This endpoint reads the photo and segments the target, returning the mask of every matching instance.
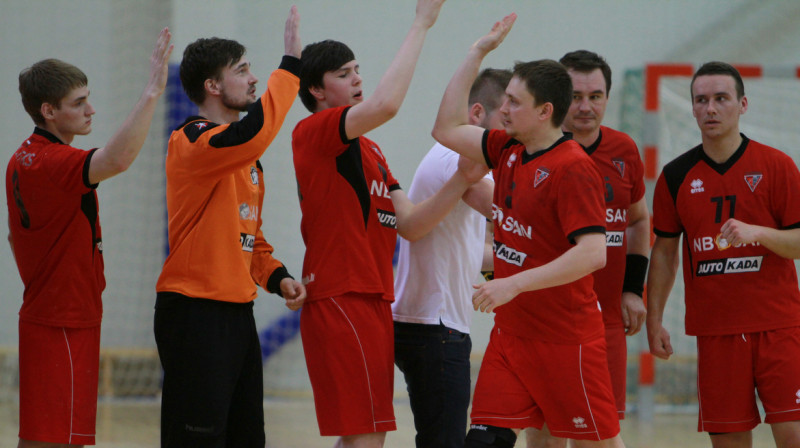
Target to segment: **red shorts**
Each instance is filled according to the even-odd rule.
[[[307,303],[302,307],[300,327],[306,361],[313,392],[318,423],[321,436],[339,436],[391,431],[396,429],[393,407],[394,369],[394,342],[393,325],[390,302],[383,300],[378,295],[348,294]]]
[[[21,439],[59,444],[94,445],[98,387],[98,376],[100,337],[100,326],[88,328],[69,328],[45,326],[21,321],[19,325],[20,414],[20,428],[19,435]]]
[[[608,364],[613,394],[615,399],[618,416],[620,420],[625,419],[626,399],[627,356],[626,334],[623,327],[606,329],[606,343]]]
[[[776,423],[800,420],[800,326],[782,329],[732,335],[697,337],[698,355],[698,396],[700,407],[698,431],[717,432],[732,432],[749,431],[761,422],[756,400],[756,390],[766,412],[765,423]]]
[[[610,383],[604,337],[584,344],[554,344],[520,338],[501,331],[495,326],[483,359],[474,393],[471,420],[472,424],[490,425],[514,429],[532,427],[539,429],[546,423],[551,433],[557,437],[584,440],[602,440],[614,437],[621,431]]]

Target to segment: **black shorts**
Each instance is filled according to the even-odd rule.
[[[263,380],[261,352],[253,314],[253,303],[234,303],[188,297],[175,293],[158,293],[155,308],[154,332],[160,358],[164,371],[161,416],[161,446],[165,448],[174,447],[265,447],[263,407]]]

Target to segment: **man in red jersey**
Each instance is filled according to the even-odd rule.
[[[261,211],[265,192],[263,169],[259,160],[278,132],[296,96],[299,83],[300,56],[299,15],[292,6],[284,27],[284,54],[279,68],[271,73],[264,93],[256,97],[256,78],[250,70],[244,46],[233,40],[203,37],[186,46],[180,66],[181,83],[189,98],[198,106],[199,116],[188,117],[170,136],[166,161],[169,252],[156,286],[154,333],[164,371],[161,417],[161,447],[263,448],[265,444],[263,401],[263,378],[261,352],[253,311],[258,286],[282,296],[291,310],[299,308],[305,296],[305,288],[290,276],[285,266],[272,255],[273,249],[263,237]]]
[[[459,162],[459,169],[437,194],[416,205],[410,201],[393,176],[379,146],[363,135],[388,121],[396,114],[406,94],[426,35],[437,19],[444,0],[418,0],[415,19],[400,49],[370,98],[364,99],[359,66],[352,51],[344,43],[328,40],[308,45],[302,52],[303,65],[300,82],[300,98],[312,115],[299,122],[293,133],[292,147],[302,213],[301,230],[306,247],[303,274],[309,295],[301,313],[301,335],[314,397],[320,433],[324,436],[339,436],[337,447],[383,447],[387,431],[396,429],[392,405],[394,365],[394,339],[391,303],[394,299],[392,259],[398,233],[409,241],[421,238],[452,210],[470,185],[487,174],[485,168],[465,160]]]
[[[70,146],[75,136],[90,134],[94,109],[90,103],[87,77],[79,68],[56,59],[41,60],[19,74],[19,87],[23,105],[35,124],[34,132],[11,157],[6,174],[6,189],[9,214],[9,239],[25,289],[19,316],[20,420],[19,447],[78,446],[95,445],[95,431],[102,304],[101,295],[105,285],[101,231],[96,190],[99,183],[124,171],[133,163],[145,141],[158,100],[165,89],[169,57],[172,50],[169,30],[163,29],[150,58],[150,79],[141,97],[122,125],[104,147],[85,151]]]
[[[637,146],[628,135],[601,125],[607,105],[611,84],[611,69],[604,59],[595,53],[583,49],[565,54],[559,61],[567,68],[573,83],[573,100],[563,126],[591,157],[599,169],[604,181],[607,259],[605,267],[593,273],[595,291],[602,310],[606,334],[608,362],[618,414],[622,420],[625,412],[627,353],[626,337],[638,333],[644,323],[646,312],[642,297],[647,267],[650,237],[649,214],[644,193],[643,167]],[[566,447],[566,440],[551,437],[546,427],[541,431],[531,429],[526,432],[529,447]]]
[[[761,422],[756,399],[756,391],[765,411],[765,422],[771,424],[777,447],[800,447],[800,293],[793,259],[800,258],[800,173],[792,159],[778,150],[749,139],[739,131],[739,117],[747,111],[748,102],[740,74],[733,66],[720,62],[709,62],[700,67],[693,77],[691,87],[693,114],[701,131],[702,143],[666,165],[658,179],[654,199],[654,231],[656,235],[647,282],[648,302],[647,328],[650,350],[656,356],[666,360],[673,352],[669,334],[662,324],[664,308],[677,273],[680,238],[683,234],[683,276],[685,284],[686,334],[697,336],[699,417],[698,430],[708,432],[714,447],[752,447],[752,429]]]
[[[547,426],[554,436],[574,439],[577,447],[624,446],[619,434],[619,424],[608,371],[602,317],[592,285],[591,272],[604,267],[606,257],[605,224],[602,181],[595,164],[579,144],[562,135],[561,125],[572,101],[572,82],[565,68],[555,61],[545,60],[516,64],[501,109],[505,130],[487,130],[467,124],[466,107],[469,89],[485,56],[502,42],[517,17],[513,13],[494,25],[491,31],[473,45],[445,91],[432,135],[442,144],[493,169],[495,187],[493,203],[494,223],[495,279],[477,286],[472,300],[476,310],[496,313],[494,326],[476,384],[471,415],[471,427],[464,447],[512,447],[521,428]]]

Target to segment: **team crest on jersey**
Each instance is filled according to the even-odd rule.
[[[208,124],[207,122],[206,122],[200,122],[196,124],[196,127],[199,131],[209,125]]]
[[[625,161],[622,159],[612,159],[612,162],[618,171],[620,175],[620,176],[624,178],[625,168]]]
[[[763,173],[749,173],[744,176],[744,179],[752,193],[754,192],[757,186],[763,178]]]
[[[550,172],[548,168],[543,167],[537,169],[535,174],[534,183],[534,188],[538,187],[541,183],[549,177]]]
[[[254,167],[250,167],[250,172],[251,180],[252,184],[257,185],[258,185],[258,173],[256,168]]]

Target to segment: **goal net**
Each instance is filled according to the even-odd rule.
[[[626,72],[623,86],[620,128],[631,135],[643,150],[647,174],[648,202],[652,212],[652,194],[656,179],[664,165],[701,142],[701,136],[692,112],[690,93],[691,76],[697,67],[687,64],[651,64],[645,68]],[[800,74],[796,68],[747,66],[737,66],[743,76],[749,109],[740,119],[740,131],[750,138],[789,153],[796,163],[800,163],[800,132],[793,120],[800,112]],[[655,364],[654,400],[656,407],[671,409],[696,406],[696,338],[686,336],[684,330],[684,284],[680,270],[665,310],[664,325],[669,330],[674,351],[673,357],[667,361],[657,360]],[[642,350],[647,350],[647,343],[643,342]],[[629,385],[636,376],[629,376]]]

